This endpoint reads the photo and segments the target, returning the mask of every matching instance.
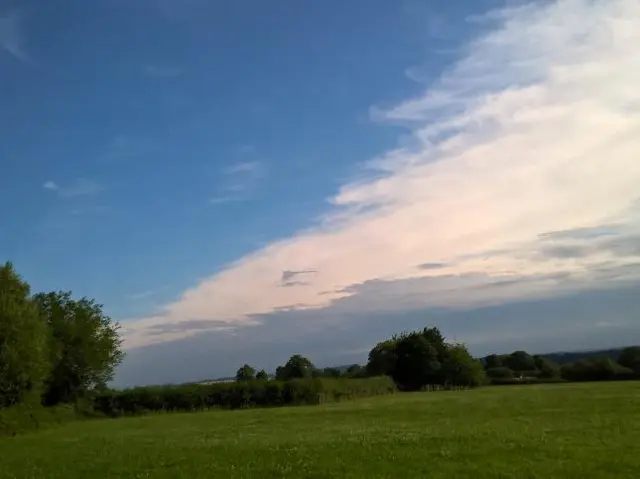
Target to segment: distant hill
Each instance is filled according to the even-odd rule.
[[[568,352],[560,352],[545,354],[541,355],[559,364],[564,364],[595,357],[609,357],[617,361],[621,353],[624,348],[616,348],[612,349]]]

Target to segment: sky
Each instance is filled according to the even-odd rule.
[[[320,366],[365,362],[372,345],[396,332],[436,325],[449,340],[465,342],[474,355],[526,349],[536,353],[640,344],[640,88],[640,3],[636,0],[462,0],[458,1],[168,0],[0,0],[0,260],[10,260],[35,291],[72,290],[75,295],[96,298],[120,325],[127,357],[116,373],[115,385],[193,381],[230,375],[245,361],[270,371],[297,352]]]

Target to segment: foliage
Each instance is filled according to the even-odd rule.
[[[45,324],[40,317],[36,305],[31,298],[29,285],[19,277],[10,263],[0,266],[0,408],[18,404],[28,395],[40,390],[50,367],[48,359],[48,332]]]
[[[503,366],[502,360],[500,356],[496,354],[491,354],[485,358],[485,366],[487,370],[492,369],[502,368]]]
[[[236,381],[250,381],[256,379],[256,370],[251,365],[245,364],[237,370],[236,375]]]
[[[197,384],[178,386],[142,387],[119,391],[113,391],[97,396],[94,403],[94,411],[113,417],[154,412],[200,411],[215,408],[233,409],[274,406],[312,404],[393,393],[396,388],[388,377],[377,377],[364,379],[295,379],[288,381],[264,381],[252,380],[230,383],[215,383],[203,385]]]
[[[636,375],[640,375],[640,345],[635,347],[630,347],[623,349],[617,362],[622,366],[629,369],[633,370]]]
[[[34,299],[50,331],[50,352],[51,372],[46,382],[45,403],[49,405],[74,401],[93,389],[104,387],[113,377],[115,367],[122,361],[124,354],[121,348],[121,340],[118,333],[120,327],[102,312],[102,306],[87,298],[76,300],[72,299],[71,292],[51,292],[37,294]]]
[[[267,373],[263,368],[262,370],[258,371],[255,376],[256,380],[262,381],[266,381],[270,378],[269,377]]]
[[[509,355],[502,358],[502,361],[505,366],[511,369],[515,372],[520,372],[520,373],[532,371],[536,371],[536,364],[535,359],[531,355],[524,351],[515,351]]]
[[[444,385],[477,386],[484,382],[485,373],[481,363],[470,356],[464,345],[446,343],[444,338],[438,329],[434,327],[400,335],[378,344],[369,352],[369,362],[366,369],[369,373],[376,372],[387,374],[392,377],[400,389],[413,391],[421,389],[428,385]]]
[[[635,376],[633,370],[622,366],[609,357],[596,357],[583,360],[573,363],[566,364],[561,367],[561,378],[572,381],[606,381],[620,379],[633,379]]]
[[[489,378],[494,379],[510,379],[514,378],[514,371],[509,368],[505,367],[494,367],[486,369],[486,374]]]
[[[538,377],[543,378],[556,378],[560,377],[560,366],[547,357],[537,355],[533,356],[536,370],[539,371]]]
[[[297,354],[290,357],[290,358],[284,366],[279,366],[276,370],[276,379],[283,381],[294,379],[311,378],[315,369],[310,360],[298,354]]]

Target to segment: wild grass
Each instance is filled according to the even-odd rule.
[[[619,382],[493,387],[474,390],[411,393],[311,406],[207,412],[187,414],[160,414],[131,418],[77,422],[40,432],[0,439],[0,478],[8,478],[198,478],[434,478],[508,478],[583,478],[640,477],[640,382]]]

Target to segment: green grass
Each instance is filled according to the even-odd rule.
[[[466,391],[406,394],[318,406],[147,416],[135,418],[72,423],[47,431],[0,439],[0,478],[92,478],[96,477],[167,478],[325,478],[522,477],[559,478],[640,477],[640,382],[603,383],[497,387]]]

